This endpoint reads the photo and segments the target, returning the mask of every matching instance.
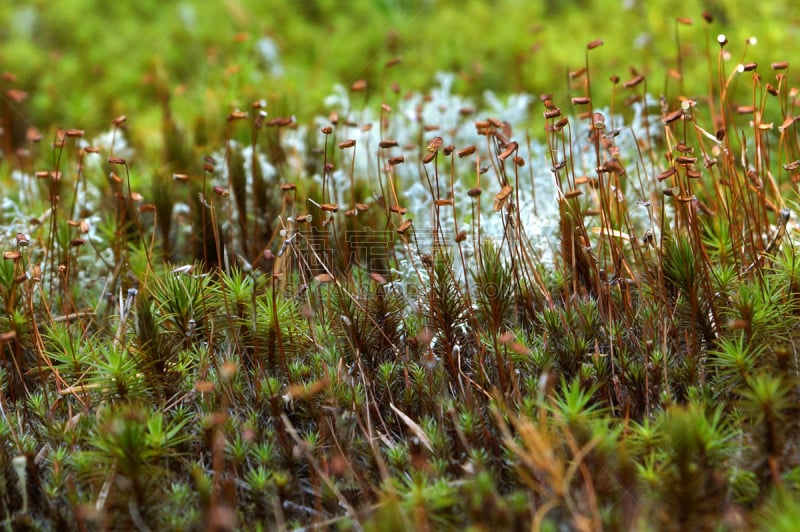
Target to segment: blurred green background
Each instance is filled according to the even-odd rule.
[[[713,54],[717,54],[716,34],[728,34],[732,69],[741,58],[762,63],[794,59],[800,35],[800,13],[786,1],[694,0],[585,0],[532,2],[523,0],[364,0],[272,1],[254,0],[109,2],[105,0],[6,1],[0,12],[0,68],[17,76],[16,82],[2,81],[6,90],[10,85],[29,93],[18,113],[38,128],[53,126],[84,128],[93,131],[107,127],[113,117],[123,113],[135,118],[139,127],[156,127],[161,113],[159,102],[169,95],[176,116],[222,116],[257,99],[266,99],[271,116],[295,114],[300,122],[324,111],[324,99],[336,82],[348,85],[358,79],[368,80],[368,99],[376,106],[395,85],[400,92],[430,88],[436,71],[451,71],[459,76],[455,91],[478,99],[487,88],[499,94],[523,91],[534,93],[566,91],[567,72],[582,67],[587,42],[601,38],[606,45],[591,52],[594,96],[597,101],[610,91],[609,75],[631,78],[630,66],[648,75],[649,92],[676,97],[680,93],[678,82],[665,73],[677,69],[676,26],[684,59],[684,92],[708,92],[707,39]],[[398,56],[403,62],[389,69],[385,63]],[[692,25],[678,25],[676,17],[692,18]],[[758,45],[745,47],[746,38],[756,36]],[[705,10],[714,17],[710,25],[701,16]]]

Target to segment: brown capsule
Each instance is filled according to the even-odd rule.
[[[17,260],[22,256],[20,252],[17,250],[13,250],[11,251],[7,251],[3,253],[3,255],[4,259],[8,260],[12,260],[16,261]]]
[[[625,173],[625,169],[617,158],[612,158],[605,162],[603,166],[609,171],[621,175]]]
[[[773,85],[771,83],[767,83],[766,88],[767,91],[770,95],[774,96],[778,96],[779,93],[777,88]]]
[[[565,117],[563,117],[557,121],[554,125],[555,130],[558,131],[560,130],[564,127],[569,123],[569,120]]]
[[[339,143],[339,145],[338,145],[340,149],[345,149],[353,147],[357,144],[355,139],[349,139]]]
[[[338,204],[325,203],[320,205],[320,209],[324,212],[338,212],[339,208]]]
[[[603,45],[604,41],[600,39],[599,39],[591,41],[587,45],[587,49],[590,50],[597,48]]]
[[[443,149],[443,153],[445,156],[449,156],[455,149],[455,146],[451,144],[449,145],[448,145]]]
[[[597,167],[595,170],[598,174],[610,173],[613,170],[605,163]]]
[[[370,276],[373,281],[377,283],[382,285],[387,283],[387,281],[384,276],[379,273],[375,272],[370,272]]]
[[[703,11],[702,16],[706,23],[711,24],[713,21],[713,15],[708,11]]]
[[[65,135],[68,137],[79,138],[84,136],[85,131],[83,130],[70,128],[66,130]]]
[[[450,198],[446,199],[438,199],[434,201],[434,205],[439,207],[444,206],[448,206],[453,204],[453,200]]]
[[[396,205],[394,205],[389,208],[390,212],[393,212],[401,215],[405,215],[407,212],[407,208]]]
[[[580,190],[574,189],[576,190],[570,190],[564,193],[564,198],[569,199],[582,195],[582,191]]]
[[[440,128],[440,126],[438,125],[425,125],[424,127],[423,125],[423,130],[426,132],[438,131]]]
[[[479,197],[482,193],[482,189],[479,187],[474,187],[470,189],[467,191],[468,196],[475,198],[475,197]]]
[[[27,92],[17,89],[11,89],[6,90],[6,96],[15,103],[20,103],[24,101],[28,96]]]
[[[328,162],[324,164],[323,168],[324,172],[329,173],[333,171],[335,167],[333,163],[332,162]]]
[[[19,284],[25,281],[29,278],[27,272],[23,272],[23,273],[14,277],[14,282],[15,284]]]
[[[599,112],[594,112],[592,119],[594,129],[600,130],[605,128],[605,118],[603,114]]]
[[[555,108],[544,112],[544,117],[547,119],[557,118],[557,117],[561,116],[562,112],[560,108]]]
[[[753,62],[749,62],[751,63],[746,63],[739,66],[738,68],[740,72],[747,72],[756,70],[757,66],[757,63]]]
[[[81,246],[85,243],[85,239],[81,238],[75,238],[70,241],[70,246],[73,247],[77,247]]]
[[[234,110],[228,115],[227,120],[229,122],[237,120],[246,119],[248,115],[247,112],[238,110]]]
[[[147,203],[149,204],[143,204],[138,207],[138,213],[154,212],[156,209],[155,205],[151,203]]]
[[[792,171],[797,170],[800,166],[800,160],[796,160],[794,161],[789,163],[783,164],[783,168],[788,171]]]
[[[229,192],[226,188],[219,186],[213,186],[212,189],[215,194],[221,197],[225,197],[229,196]]]
[[[658,181],[663,181],[676,174],[676,168],[672,167],[658,175],[657,178]]]
[[[510,185],[505,185],[500,192],[497,193],[494,200],[494,205],[493,207],[495,211],[499,211],[513,190]]]
[[[573,105],[585,105],[591,103],[591,98],[587,97],[573,97],[571,101]]]
[[[9,342],[15,339],[17,335],[15,330],[11,330],[0,334],[0,345],[5,342]]]
[[[173,180],[178,181],[187,181],[188,179],[188,175],[183,173],[174,173],[173,176]],[[112,175],[112,180],[115,176],[115,173],[114,175],[112,171],[111,177]]]
[[[518,143],[515,141],[511,141],[506,147],[497,157],[502,161],[506,159],[514,153],[515,153],[518,148]]]
[[[781,125],[778,129],[782,132],[794,123],[795,119],[791,116],[785,118],[785,119]]]
[[[681,153],[692,153],[694,150],[694,148],[682,143],[678,143],[675,147],[676,150]]]
[[[586,73],[586,69],[587,68],[583,67],[575,71],[570,71],[569,74],[570,79],[576,79],[582,76]]]
[[[477,147],[475,145],[471,145],[457,152],[459,158],[463,158],[467,156],[471,155],[476,152]]]
[[[389,165],[394,166],[400,164],[404,162],[404,155],[400,155],[398,156],[392,157],[388,159],[388,163]]]
[[[19,232],[20,233],[17,233],[15,238],[16,238],[17,245],[20,247],[25,247],[29,245],[29,237],[23,233]]]
[[[41,133],[36,128],[31,126],[32,127],[27,128],[26,133],[26,138],[29,142],[34,143],[40,142],[43,137]]]
[[[362,79],[358,79],[360,80],[357,80],[351,84],[350,89],[354,92],[359,92],[364,90],[367,88],[367,84],[366,80]]]
[[[318,275],[314,278],[316,282],[321,283],[328,283],[334,281],[335,279],[331,274],[327,273],[323,273]]]
[[[679,188],[677,187],[671,187],[663,190],[663,194],[668,197],[672,197],[673,196],[679,192]]]
[[[426,149],[430,152],[435,152],[443,145],[443,141],[442,137],[437,136],[432,139],[429,143]]]
[[[523,167],[525,164],[525,159],[519,156],[515,156],[513,160],[515,164],[519,167]]]
[[[686,173],[687,177],[691,179],[697,179],[701,178],[702,174],[702,172],[698,170],[688,170]]]
[[[125,165],[126,163],[126,159],[112,156],[108,158],[108,163],[110,164],[121,165]]]
[[[427,164],[429,163],[436,157],[437,153],[436,151],[432,151],[428,153],[427,153],[423,159],[422,160],[423,164]]]
[[[390,68],[399,64],[402,62],[402,57],[398,56],[388,60],[385,64],[386,68]]]
[[[464,242],[467,238],[467,233],[465,230],[461,230],[455,237],[455,242],[458,243]]]
[[[397,228],[397,232],[402,235],[403,234],[405,234],[412,225],[412,219],[407,219]]]
[[[773,62],[770,67],[774,70],[784,70],[788,68],[788,62],[784,61],[780,61],[782,62]]]
[[[368,210],[369,208],[370,207],[366,204],[362,203],[356,203],[355,206],[356,210],[360,212],[364,212]]]
[[[684,165],[691,165],[696,163],[697,161],[697,157],[682,156],[678,156],[675,160],[677,164]]]
[[[459,114],[462,116],[468,116],[474,113],[476,111],[471,107],[463,107],[459,109]]]
[[[494,117],[491,117],[486,120],[490,123],[489,124],[497,128],[502,128],[503,126],[503,122],[498,119]]]
[[[716,131],[715,136],[715,137],[720,143],[725,137],[726,132],[724,128],[720,128]]]
[[[49,171],[38,171],[33,175],[39,179],[44,179],[49,177],[50,173]]]
[[[322,127],[320,131],[321,131],[322,134],[327,135],[331,134],[333,132],[333,128],[330,126],[324,126],[326,127]]]
[[[383,140],[379,142],[379,147],[382,148],[388,148],[395,147],[399,145],[398,141],[394,139],[386,139],[388,140]]]
[[[754,106],[737,106],[735,111],[739,114],[753,114],[754,110]]]
[[[339,117],[337,112],[333,111],[332,111],[329,116],[329,120],[333,125],[337,125],[339,121]]]
[[[685,112],[681,109],[679,109],[668,114],[661,119],[664,124],[667,125],[683,117]]]
[[[623,87],[627,88],[631,88],[636,86],[640,84],[645,79],[643,75],[636,75],[631,79],[623,83]]]
[[[306,215],[301,215],[296,217],[295,220],[299,223],[306,223],[311,221],[313,217],[309,214],[304,214]]]

